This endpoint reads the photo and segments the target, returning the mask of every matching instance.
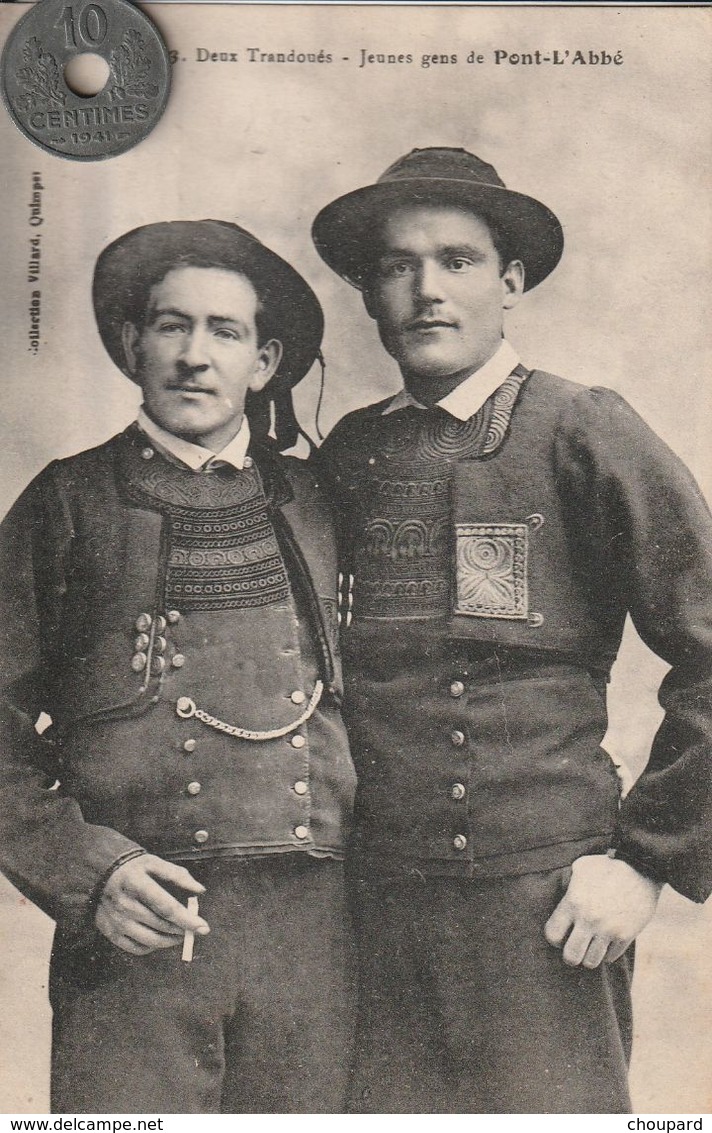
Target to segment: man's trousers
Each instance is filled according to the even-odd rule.
[[[353,902],[361,968],[362,989],[356,1045],[356,1067],[348,1110],[357,1113],[628,1113],[627,1065],[631,1041],[630,986],[632,955],[592,971],[568,967],[544,938],[544,925],[564,891],[568,870],[481,882],[417,876],[397,881],[380,880],[355,867]]]
[[[340,863],[293,854],[186,864],[208,890],[200,900],[200,911],[211,926],[210,935],[196,938],[193,962],[182,962],[180,945],[135,958],[99,938],[91,951],[69,951],[58,936],[53,954],[50,992],[53,1009],[52,1110],[58,1113],[336,1113],[344,1110],[353,1031],[351,937]]]

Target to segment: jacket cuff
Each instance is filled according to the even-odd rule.
[[[114,860],[98,881],[90,897],[87,912],[89,917],[93,919],[96,909],[101,898],[106,885],[113,874],[122,866],[126,863],[140,856],[146,855],[147,851],[143,848],[137,846],[127,851]]]

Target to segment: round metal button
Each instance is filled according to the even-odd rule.
[[[450,792],[451,798],[456,801],[459,801],[465,798],[466,790],[465,786],[461,783],[454,783],[451,787]]]
[[[179,611],[175,610],[169,610],[166,614],[167,621],[171,624],[175,624],[179,621],[181,616]]]
[[[140,652],[145,651],[149,645],[150,639],[149,635],[146,633],[140,633],[136,638],[134,643],[135,651]]]
[[[165,659],[161,656],[153,656],[151,662],[151,673],[154,675],[159,675],[165,670]]]
[[[302,781],[298,781],[293,784],[293,789],[296,794],[301,796],[306,794],[308,790],[308,786],[306,782]]]
[[[302,825],[298,825],[294,830],[294,835],[300,839],[304,839],[308,837],[309,833],[308,828]]]
[[[203,844],[208,841],[209,835],[208,831],[202,829],[195,832],[193,836],[194,841],[199,844]]]
[[[147,654],[143,652],[139,652],[134,654],[131,660],[131,667],[133,671],[140,672],[145,668],[147,661]]]
[[[136,619],[135,624],[135,629],[140,633],[145,633],[150,629],[152,622],[151,616],[147,613],[140,613]]]
[[[465,736],[463,732],[459,730],[454,730],[451,734],[451,741],[454,746],[462,746],[465,742]]]
[[[296,690],[291,693],[290,698],[291,702],[296,705],[300,705],[304,703],[306,699],[306,694],[301,690]]]
[[[142,449],[141,454],[142,459],[147,461],[152,459],[155,454],[154,450],[150,447],[146,447]]]
[[[188,738],[183,744],[183,750],[189,753],[193,752],[196,748],[197,742],[194,738]]]
[[[457,834],[453,839],[453,846],[455,850],[461,851],[465,849],[467,845],[467,838],[463,835]]]
[[[176,653],[171,660],[171,665],[175,668],[180,668],[184,665],[186,660],[184,655],[180,653]]]
[[[458,698],[462,696],[464,692],[464,683],[459,680],[454,680],[450,685],[450,695],[454,698]]]
[[[193,781],[188,784],[186,790],[189,795],[194,796],[200,793],[201,789],[201,785],[198,781]]]
[[[186,717],[192,715],[195,710],[195,705],[191,698],[182,695],[177,701],[176,706],[176,710],[179,715]]]
[[[163,615],[158,615],[155,622],[156,630],[157,634],[162,634],[166,628],[166,619]]]
[[[304,736],[299,734],[295,734],[290,741],[293,748],[300,749],[304,747],[306,743],[306,740]]]
[[[254,464],[253,458],[249,456],[245,456],[243,462],[243,468],[249,469],[253,467],[253,462]]]
[[[165,637],[160,635],[156,635],[154,639],[154,651],[158,653],[163,653],[165,650],[167,642]]]

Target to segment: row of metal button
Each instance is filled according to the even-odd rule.
[[[168,623],[175,624],[180,620],[181,616],[180,612],[176,610],[169,610],[165,616],[157,615],[155,621],[155,629],[158,634],[162,634]],[[153,623],[153,617],[148,613],[143,612],[138,615],[135,622],[135,628],[140,633],[146,633],[151,627]]]
[[[456,782],[450,787],[450,796],[455,801],[462,801],[466,796],[466,788],[462,783]],[[450,696],[456,700],[464,694],[465,686],[461,680],[455,679],[451,683],[449,688]],[[458,834],[453,837],[452,845],[455,850],[461,852],[467,848],[467,837],[462,834]],[[460,729],[456,729],[451,732],[450,738],[453,745],[458,747],[463,745],[466,739],[465,735]]]

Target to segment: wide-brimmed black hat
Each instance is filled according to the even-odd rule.
[[[283,355],[277,372],[267,387],[271,394],[290,389],[305,376],[319,353],[323,332],[323,316],[320,304],[311,288],[294,268],[243,228],[231,222],[208,219],[197,221],[178,221],[155,223],[131,230],[106,247],[98,257],[93,282],[93,298],[96,321],[103,343],[115,364],[130,378],[122,345],[122,328],[127,321],[140,325],[145,314],[150,290],[171,268],[182,266],[216,267],[238,272],[248,277],[260,298],[269,335],[282,343]]]
[[[394,208],[405,205],[454,205],[472,210],[489,222],[504,239],[509,259],[521,259],[525,268],[525,290],[536,286],[555,268],[563,251],[563,234],[560,222],[551,210],[532,197],[507,189],[494,167],[464,149],[434,147],[414,150],[391,165],[375,183],[344,195],[322,209],[314,222],[312,233],[318,253],[332,269],[354,286],[361,287],[373,253],[373,237],[379,223]]]

